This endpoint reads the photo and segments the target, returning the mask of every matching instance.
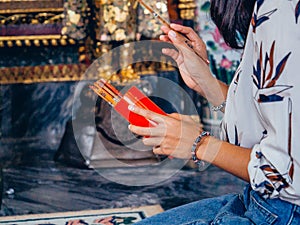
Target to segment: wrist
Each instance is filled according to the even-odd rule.
[[[215,111],[220,111],[224,112],[225,110],[226,104],[226,100],[224,101],[220,104],[216,106],[213,105],[211,108],[211,110],[217,112]]]
[[[199,160],[208,161],[208,158],[210,158],[206,156],[208,156],[207,150],[209,149],[207,149],[208,143],[211,137],[210,134],[208,135],[203,137],[197,146],[196,151],[195,149],[196,156]]]
[[[205,83],[204,81],[201,86],[202,87],[203,95],[208,101],[214,105],[218,105],[225,101],[226,100],[227,92],[227,85],[222,82],[221,82],[214,77],[212,76],[208,77]]]
[[[206,164],[206,162],[202,160],[202,156],[199,153],[199,148],[203,143],[210,135],[210,133],[206,131],[203,131],[195,140],[192,146],[191,151],[192,159],[196,165],[203,167],[207,167]]]
[[[216,163],[215,161],[218,157],[220,152],[223,145],[223,141],[219,140],[220,139],[213,137],[215,136],[208,136],[204,138],[203,138],[201,142],[196,151],[197,155],[198,158],[204,161],[214,164]]]

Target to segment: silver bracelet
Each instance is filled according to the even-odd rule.
[[[197,158],[196,153],[196,149],[199,143],[205,135],[206,136],[210,136],[210,133],[206,131],[203,131],[195,140],[193,144],[191,149],[192,159],[194,162],[194,163],[200,167],[206,167],[206,166],[208,163],[204,161]]]
[[[211,106],[211,109],[214,111],[221,111],[224,107],[225,109],[226,103],[226,101],[224,101],[224,102],[217,106]]]

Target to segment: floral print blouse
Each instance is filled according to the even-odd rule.
[[[266,198],[278,198],[300,205],[300,68],[300,0],[257,0],[255,6],[245,47],[240,65],[236,72],[228,91],[226,111],[222,123],[221,137],[228,142],[244,147],[252,148],[251,158],[248,167],[251,185],[253,189],[259,192]]]

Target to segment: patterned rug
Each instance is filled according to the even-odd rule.
[[[55,225],[91,225],[95,224],[110,225],[129,225],[137,222],[145,218],[163,211],[160,205],[153,205],[149,206],[145,206],[134,208],[117,208],[113,209],[91,210],[86,211],[66,212],[59,213],[39,214],[26,215],[18,216],[0,217],[0,224],[11,225],[44,225],[48,224]]]

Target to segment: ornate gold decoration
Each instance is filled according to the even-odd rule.
[[[27,14],[23,13],[19,14],[2,14],[0,18],[0,25],[5,25],[22,24],[26,25],[31,24],[54,24],[62,21],[63,15],[62,13],[57,14],[53,13],[45,12],[44,13],[32,14]]]
[[[0,0],[0,11],[1,15],[0,20],[0,26],[1,32],[5,34],[0,37],[0,47],[15,47],[13,46],[21,47],[25,46],[30,47],[30,46],[53,45],[53,46],[60,45],[77,44],[73,39],[68,39],[64,36],[60,35],[60,32],[57,27],[62,26],[63,13],[63,0],[50,0],[52,1],[44,0]],[[48,29],[52,29],[49,34],[44,34],[38,33],[40,29],[42,33],[45,28],[46,25]],[[22,30],[27,33],[22,33]]]
[[[0,68],[0,84],[26,83],[46,82],[69,81],[77,81],[83,78],[85,72],[88,66],[89,65],[83,64],[71,64],[69,65],[63,64],[59,65],[52,65],[38,66],[16,67],[12,67]],[[87,78],[89,77],[84,77]]]
[[[95,79],[107,77],[114,81],[123,82],[127,82],[139,79],[143,75],[153,75],[160,71],[168,71],[174,70],[174,67],[167,63],[158,63],[154,62],[138,63],[128,66],[127,60],[133,56],[135,50],[131,49],[123,52],[119,62],[123,69],[117,73],[112,74],[110,66],[112,64],[110,56],[106,59],[105,66],[100,69],[95,77],[87,77],[85,73],[91,58],[96,58],[107,52],[112,48],[111,41],[122,43],[137,39],[137,1],[131,0],[93,0],[92,13],[86,0],[78,1],[75,5],[74,0],[0,0],[0,27],[20,25],[27,30],[26,25],[33,30],[35,34],[27,35],[24,34],[0,36],[0,48],[17,47],[62,46],[73,45],[78,48],[78,64],[65,64],[38,66],[12,67],[0,68],[0,84],[70,81],[75,81],[83,79]],[[157,38],[158,32],[160,32],[160,26],[152,15],[143,10],[146,16],[143,20],[151,24],[146,28],[154,32],[146,35],[149,38]],[[46,26],[52,27],[58,25],[61,29],[59,33],[41,35],[34,27],[36,26],[42,29]],[[86,36],[86,24],[90,23],[89,15],[95,15],[94,21],[97,26],[90,29],[95,29],[96,37],[92,36]],[[166,0],[159,0],[159,4],[156,5],[157,11],[167,17]],[[64,6],[65,1],[69,3],[68,7]]]
[[[43,66],[31,66],[9,67],[0,68],[0,84],[23,83],[48,82],[81,80],[89,64],[89,59],[87,55],[86,42],[79,40],[61,34],[61,30],[63,26],[63,21],[65,17],[64,10],[64,4],[65,0],[0,0],[0,27],[2,34],[0,37],[0,48],[6,48],[17,47],[21,49],[23,47],[29,47],[38,52],[36,47],[45,46],[67,46],[72,45],[78,49],[78,63],[70,64],[61,64],[55,65],[51,64]],[[76,15],[70,19],[74,22],[76,19]]]
[[[47,12],[62,12],[63,10],[63,0],[0,0],[0,12],[1,14],[12,13],[20,13]]]
[[[101,42],[118,41],[130,41],[135,40],[136,30],[136,13],[135,4],[130,0],[117,0],[113,1],[109,0],[94,0],[94,7],[95,17],[94,19],[96,23],[96,39]]]
[[[197,6],[196,5],[194,1],[195,0],[179,0],[178,8],[180,12],[180,17],[183,19],[190,20],[194,20],[195,18],[195,10]]]
[[[51,45],[55,46],[60,45],[64,46],[67,45],[74,45],[79,43],[73,39],[69,39],[63,36],[59,35],[33,35],[31,36],[0,36],[0,47],[6,47],[4,46],[11,47],[16,46],[21,47],[26,46],[30,47],[31,46],[37,46],[44,45],[46,46]]]
[[[94,74],[89,74],[91,75],[85,73],[88,67],[88,64],[64,64],[54,65],[36,66],[16,67],[12,67],[0,68],[0,84],[5,84],[26,83],[26,84],[42,82],[55,82],[70,81],[89,80],[93,80],[101,78],[109,79],[113,82],[120,83],[125,83],[139,80],[141,75],[153,75],[157,74],[157,67],[154,63],[146,68],[144,64],[140,63],[141,64],[131,65],[126,68],[122,69],[119,73],[104,73],[104,71],[98,72],[97,76]],[[160,69],[163,71],[173,71],[176,69],[170,65],[165,65],[165,67]],[[140,71],[138,72],[139,67],[145,67]]]
[[[78,1],[74,0],[65,0],[64,4],[64,8],[63,27],[61,31],[62,34],[76,40],[82,40],[86,38],[87,36],[87,27],[90,21],[89,20],[90,8],[87,0],[82,0]]]

